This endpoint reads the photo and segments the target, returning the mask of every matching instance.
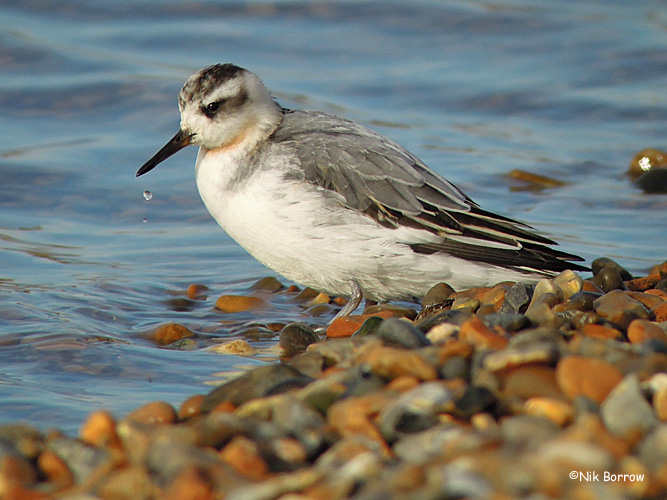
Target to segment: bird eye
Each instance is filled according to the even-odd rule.
[[[211,113],[213,113],[217,111],[219,107],[219,102],[210,102],[206,107],[207,111]]]

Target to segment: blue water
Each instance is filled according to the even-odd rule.
[[[559,240],[564,249],[590,259],[608,255],[636,273],[667,258],[665,220],[667,196],[641,194],[624,175],[632,155],[644,147],[667,148],[667,14],[663,1],[533,1],[223,2],[52,0],[4,0],[0,10],[0,423],[25,420],[40,428],[58,427],[74,433],[88,412],[105,407],[120,416],[144,402],[163,399],[177,405],[188,396],[208,390],[206,383],[242,367],[275,359],[275,336],[266,324],[303,318],[301,307],[285,298],[274,298],[269,308],[257,314],[222,315],[212,310],[215,298],[226,293],[244,293],[255,280],[270,274],[221,231],[203,208],[193,181],[194,148],[181,153],[150,174],[136,180],[135,170],[172,136],[178,126],[177,93],[185,79],[198,68],[217,62],[234,62],[259,74],[284,106],[324,110],[364,123],[399,141],[489,209],[526,221]],[[182,323],[199,334],[191,350],[160,349],[145,337],[153,327],[171,321]],[[516,168],[565,181],[564,187],[528,192],[506,176]],[[261,351],[250,359],[216,354],[203,349],[215,341],[244,337]],[[211,288],[207,301],[184,301],[183,292],[190,283],[201,283]],[[143,198],[144,189],[154,193],[150,202]]]

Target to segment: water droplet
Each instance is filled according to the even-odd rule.
[[[152,199],[153,195],[149,190],[145,190],[143,193],[143,197],[144,197],[146,201],[150,201]]]

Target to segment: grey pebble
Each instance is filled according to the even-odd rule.
[[[431,343],[426,337],[422,331],[406,321],[395,318],[389,318],[382,321],[377,330],[376,336],[382,340],[386,345],[404,347],[404,348],[413,349],[431,345]]]
[[[453,400],[453,394],[439,382],[426,382],[402,394],[382,411],[378,418],[378,425],[386,440],[391,443],[404,433],[414,433],[428,429],[438,422],[438,413],[444,409],[446,404]]]
[[[279,334],[279,344],[286,356],[290,357],[298,353],[305,351],[308,346],[318,341],[319,337],[315,333],[310,327],[303,323],[298,322],[294,322],[288,324],[282,328]]]
[[[522,283],[515,283],[505,295],[504,301],[500,308],[499,312],[502,314],[511,313],[523,313],[527,308],[531,300],[533,293],[533,287]]]
[[[257,398],[286,391],[292,388],[307,385],[312,379],[306,376],[291,366],[282,363],[273,365],[260,366],[218,387],[206,395],[202,405],[202,413],[210,412],[215,406],[227,400],[236,406]]]
[[[625,377],[612,391],[602,403],[600,407],[601,416],[606,426],[612,433],[622,436],[626,436],[637,430],[646,433],[656,426],[658,422],[652,408],[642,393],[637,375],[633,373]]]

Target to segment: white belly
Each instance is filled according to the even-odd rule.
[[[203,150],[197,159],[197,183],[200,194],[208,210],[226,232],[260,262],[294,282],[334,295],[348,296],[350,292],[349,280],[353,279],[358,282],[366,298],[381,301],[422,297],[434,283],[445,281],[455,288],[493,284],[506,279],[519,279],[520,275],[492,266],[470,262],[442,254],[422,255],[412,251],[407,243],[437,241],[437,237],[426,231],[406,228],[390,229],[379,225],[372,219],[345,207],[335,199],[335,195],[303,182],[285,180],[281,171],[276,169],[253,172],[251,181],[236,183],[233,179],[235,165],[231,164],[228,172],[217,156]]]

